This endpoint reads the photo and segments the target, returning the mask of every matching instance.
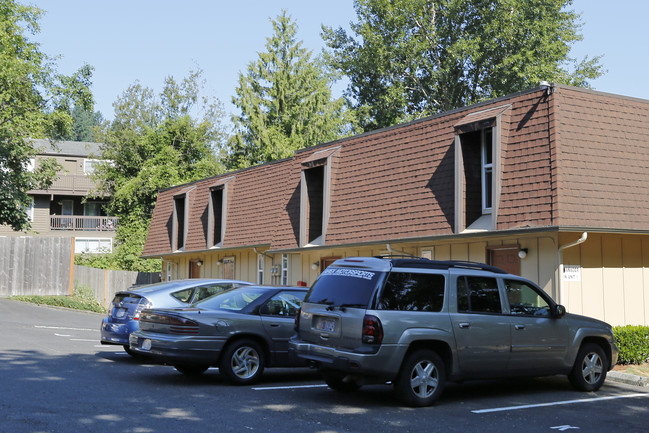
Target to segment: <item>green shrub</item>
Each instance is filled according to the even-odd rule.
[[[88,287],[84,285],[75,285],[72,296],[41,295],[19,296],[12,296],[11,299],[38,304],[69,308],[74,309],[91,311],[101,313],[105,313],[106,309],[95,297],[94,292]]]
[[[649,361],[649,326],[634,326],[628,325],[626,326],[619,326],[614,328],[614,334],[615,342],[619,350],[618,364],[626,365],[627,364],[642,364]]]

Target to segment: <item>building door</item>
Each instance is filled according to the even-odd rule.
[[[518,255],[519,247],[517,246],[511,246],[507,247],[489,248],[487,251],[487,258],[488,264],[499,268],[514,275],[520,275],[520,259]]]
[[[322,258],[320,261],[320,269],[321,273],[323,271],[330,265],[337,260],[341,258],[339,257],[325,257],[327,258]]]
[[[224,258],[223,261],[223,270],[224,274],[223,278],[226,279],[234,279],[235,277],[235,262],[234,257],[230,257],[228,258]]]
[[[200,278],[200,267],[202,263],[201,261],[197,260],[192,260],[191,262],[190,260],[189,277],[192,278]]]

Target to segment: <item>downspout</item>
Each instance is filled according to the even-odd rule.
[[[558,303],[562,305],[563,299],[563,293],[562,280],[564,268],[563,261],[563,250],[579,245],[586,241],[588,236],[587,232],[583,232],[581,237],[576,241],[560,246],[558,250],[559,269],[558,284]]]
[[[401,251],[397,251],[391,248],[391,246],[388,242],[386,245],[387,250],[392,254],[396,254],[403,255],[407,256],[414,257],[414,256],[405,252]]]

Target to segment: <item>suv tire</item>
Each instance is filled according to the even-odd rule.
[[[442,393],[445,383],[446,375],[445,366],[441,358],[436,352],[426,349],[421,349],[413,352],[406,358],[399,372],[394,384],[394,389],[398,399],[408,406],[419,407],[432,405]]]
[[[570,381],[573,386],[579,390],[586,391],[596,391],[602,386],[605,380],[607,371],[607,359],[603,349],[598,345],[593,343],[583,344],[579,351],[572,370],[569,376]]]

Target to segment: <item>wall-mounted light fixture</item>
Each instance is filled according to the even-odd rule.
[[[314,262],[311,267],[313,270],[317,270],[319,267],[319,262]]]
[[[525,259],[528,253],[528,249],[526,248],[522,248],[524,249],[520,249],[518,253],[518,257],[521,259]]]
[[[199,266],[199,267],[203,265],[203,261],[202,260],[198,260],[197,262],[197,266]]]
[[[217,266],[221,266],[223,264],[223,260],[221,259],[216,262]]]

